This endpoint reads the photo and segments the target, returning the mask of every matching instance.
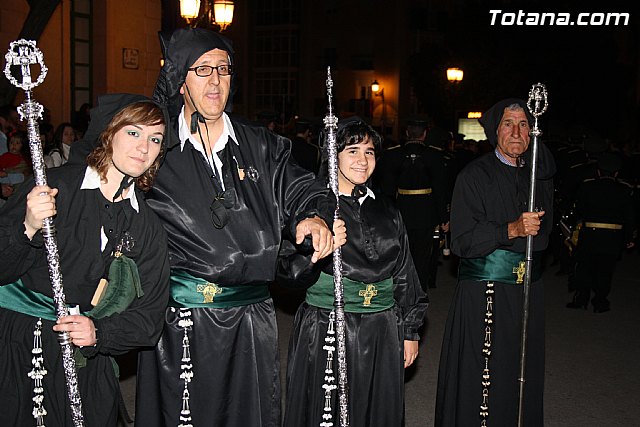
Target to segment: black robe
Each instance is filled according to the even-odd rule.
[[[433,268],[432,262],[434,258],[434,230],[439,224],[448,222],[448,215],[447,208],[450,198],[446,174],[445,162],[440,152],[435,151],[428,147],[421,141],[406,142],[404,146],[385,151],[377,167],[373,177],[377,182],[383,194],[396,200],[396,204],[401,212],[406,225],[411,251],[421,284],[425,290],[430,285],[434,285],[437,265]],[[409,190],[430,189],[430,194],[399,194],[400,189]]]
[[[470,163],[459,175],[453,193],[451,216],[452,251],[462,258],[484,257],[499,249],[525,254],[526,238],[508,239],[507,224],[517,219],[528,207],[530,169],[526,158],[526,167],[517,168],[503,164],[493,151]],[[439,370],[435,426],[468,426],[481,424],[480,407],[482,400],[482,377],[485,361],[482,351],[485,337],[486,281],[460,280],[450,310],[445,329]],[[522,312],[522,286],[495,282],[493,302],[493,327],[490,366],[491,385],[489,389],[489,425],[508,426],[517,425],[519,356]],[[525,416],[526,426],[541,426],[543,422],[544,346],[544,304],[542,283],[538,281],[531,285],[526,371]],[[534,252],[543,251],[547,246],[553,218],[553,177],[555,166],[552,155],[544,145],[540,143],[536,193],[536,205],[545,212],[539,233],[534,239]]]
[[[149,204],[162,219],[168,234],[171,267],[224,287],[263,286],[275,280],[277,256],[282,238],[294,236],[296,224],[302,219],[320,213],[318,207],[327,201],[327,188],[314,184],[314,175],[289,162],[291,142],[265,129],[232,120],[238,144],[230,137],[224,149],[217,154],[223,162],[222,173],[226,190],[235,192],[229,222],[221,229],[214,228],[209,207],[215,196],[213,171],[202,154],[187,141],[182,149],[178,145],[169,151],[149,198]],[[230,308],[197,308],[189,310],[194,323],[189,332],[190,347],[194,376],[189,385],[192,425],[278,426],[280,422],[280,374],[274,302],[270,298],[262,302]],[[183,328],[178,325],[180,314],[178,309],[170,307],[166,311],[164,332],[155,350],[141,353],[139,363],[136,421],[139,426],[176,426],[179,422],[184,385],[181,375]]]
[[[351,426],[400,426],[404,419],[404,340],[419,340],[418,330],[422,324],[427,306],[427,298],[419,283],[410,252],[405,229],[399,211],[383,198],[367,197],[361,205],[352,197],[340,196],[340,217],[345,220],[348,238],[342,249],[343,269],[344,277],[364,283],[371,283],[393,278],[394,307],[375,313],[345,313],[346,327],[346,344],[349,396],[349,417]],[[328,322],[329,310],[312,306],[305,302],[298,308],[289,347],[287,377],[287,396],[284,425],[293,427],[316,426],[322,421],[324,402],[324,381],[327,352],[323,350]],[[314,266],[310,264],[308,256],[289,255],[287,249],[283,248],[280,268],[279,281],[291,287],[308,287],[316,282],[321,271],[332,275],[333,267],[331,257],[320,261]],[[333,391],[332,405],[334,426],[339,424],[339,408],[337,404],[337,391]],[[337,352],[334,358],[334,370],[337,380]]]
[[[135,212],[128,199],[113,204],[103,197],[99,189],[80,190],[86,167],[68,164],[48,171],[49,187],[60,189],[56,198],[57,214],[54,220],[66,301],[69,305],[79,304],[82,311],[91,310],[90,303],[100,279],[106,276],[120,235],[127,230],[135,242],[130,251],[123,253],[137,263],[144,295],[138,298],[122,313],[94,320],[98,341],[96,347],[85,347],[81,351],[87,358],[87,366],[78,369],[79,390],[83,401],[85,426],[115,426],[118,412],[119,387],[110,356],[119,355],[138,347],[154,345],[161,331],[161,320],[168,296],[169,268],[166,245],[166,235],[157,217],[144,202],[142,192],[135,189],[140,211]],[[26,376],[32,366],[33,333],[37,318],[0,308],[0,355],[1,365],[0,398],[4,404],[0,415],[0,426],[36,425],[32,415],[33,382]],[[30,181],[21,186],[0,212],[0,285],[6,285],[20,279],[27,288],[50,297],[52,293],[42,236],[39,231],[30,242],[24,233],[25,200],[34,183]],[[44,378],[44,406],[48,413],[44,420],[47,426],[72,426],[57,334],[52,329],[54,322],[43,319],[42,344],[47,374]],[[109,239],[105,250],[101,251],[101,226]]]
[[[632,189],[625,183],[616,181],[614,177],[603,177],[593,180],[587,180],[580,186],[576,199],[575,207],[577,215],[584,223],[580,230],[576,255],[575,280],[577,290],[575,301],[586,308],[591,297],[592,289],[595,294],[592,301],[595,310],[608,309],[610,304],[607,297],[611,289],[611,284],[616,262],[619,258],[626,243],[633,241],[635,229]],[[590,223],[621,224],[622,229],[595,228],[586,225]]]

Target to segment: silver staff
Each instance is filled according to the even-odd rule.
[[[339,247],[333,252],[334,300],[338,363],[338,381],[340,416],[340,426],[345,427],[349,426],[348,411],[346,343],[344,305],[342,275],[342,261],[341,248]],[[336,208],[334,214],[334,222],[338,219],[339,210],[338,167],[336,135],[338,120],[333,111],[332,100],[332,90],[333,84],[330,67],[327,67],[327,77],[326,84],[328,100],[328,112],[324,119],[326,134],[326,141],[328,152],[328,165],[329,185],[336,198]]]
[[[521,427],[524,421],[524,394],[525,376],[527,333],[529,313],[529,305],[530,289],[533,258],[533,236],[528,234],[526,242],[524,286],[523,293],[523,313],[520,352],[519,391],[518,416],[518,426]],[[528,211],[533,212],[536,210],[535,201],[536,179],[538,162],[538,140],[542,133],[538,126],[538,119],[547,109],[548,104],[546,87],[542,83],[538,83],[533,85],[530,91],[527,106],[529,111],[534,118],[534,125],[531,131],[532,141],[532,153],[529,200],[528,201]]]
[[[4,72],[8,80],[15,86],[24,90],[26,100],[17,108],[22,121],[27,120],[29,143],[34,172],[35,185],[47,185],[46,173],[37,120],[42,118],[43,106],[31,98],[31,89],[41,84],[44,80],[48,70],[44,63],[42,52],[36,46],[36,42],[23,39],[10,43],[10,49],[5,56],[6,63]],[[47,255],[49,274],[52,286],[57,318],[68,315],[68,310],[65,300],[55,229],[52,218],[49,217],[43,220],[42,234]],[[76,427],[84,426],[81,399],[78,386],[75,363],[73,355],[74,351],[68,331],[58,334],[58,339],[62,348],[62,358],[72,419]],[[32,81],[30,65],[40,65],[40,73],[36,81]],[[11,72],[11,66],[19,66],[23,82],[18,82]]]

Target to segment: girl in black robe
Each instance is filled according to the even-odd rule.
[[[418,353],[418,330],[422,324],[427,306],[427,297],[420,285],[409,249],[405,228],[400,213],[389,201],[375,195],[366,185],[375,167],[376,155],[380,153],[381,137],[369,126],[356,117],[341,123],[338,131],[340,214],[347,226],[347,243],[342,247],[344,284],[349,415],[350,426],[401,426],[404,418],[404,369],[413,363]],[[331,411],[325,411],[325,378],[328,353],[323,348],[333,304],[333,271],[331,258],[311,265],[308,257],[292,252],[293,248],[283,248],[280,266],[280,281],[290,286],[308,287],[305,302],[300,306],[296,315],[288,354],[287,389],[284,426],[316,426],[325,420],[322,415],[332,415],[335,426],[339,423],[339,409],[337,403],[337,390],[332,392]],[[337,382],[337,352],[333,352],[333,372]]]
[[[75,160],[48,172],[48,186],[34,187],[33,180],[21,186],[0,212],[0,361],[0,400],[4,403],[0,415],[0,426],[44,425],[49,426],[73,426],[57,333],[67,330],[74,345],[77,373],[85,426],[115,426],[117,422],[119,393],[117,367],[111,357],[139,347],[154,345],[161,331],[163,313],[167,303],[169,272],[165,232],[154,213],[147,206],[141,193],[152,185],[164,148],[164,125],[168,121],[161,107],[142,96],[118,94],[100,98],[98,107],[93,110],[90,133],[95,138],[81,142],[94,148],[86,162]],[[81,314],[66,316],[56,321],[47,261],[40,229],[43,219],[52,215],[56,230],[61,269],[67,305],[78,306]],[[42,374],[42,391],[32,378],[34,372]],[[131,274],[129,281],[117,274],[124,271]],[[99,290],[106,280],[107,284],[101,299]]]

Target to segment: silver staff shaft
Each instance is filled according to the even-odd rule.
[[[518,427],[522,427],[524,422],[524,410],[525,378],[528,324],[529,317],[531,277],[533,261],[533,242],[534,236],[528,234],[526,242],[524,286],[523,291],[523,311],[520,349],[519,384],[518,415]],[[547,110],[547,94],[545,86],[540,83],[533,85],[529,93],[529,97],[527,106],[534,119],[534,125],[531,132],[532,140],[531,146],[532,153],[531,160],[530,187],[528,206],[528,211],[533,213],[536,209],[535,198],[538,163],[538,148],[539,137],[543,134],[538,126],[538,118]]]
[[[28,138],[34,173],[35,185],[47,185],[46,172],[41,144],[37,119],[42,117],[43,106],[32,99],[31,89],[41,83],[46,75],[47,69],[44,64],[42,54],[36,46],[35,41],[20,40],[12,43],[6,58],[5,74],[12,84],[25,90],[25,100],[18,109],[22,120],[27,120]],[[42,235],[47,256],[49,275],[51,281],[57,318],[69,315],[64,292],[55,228],[52,217],[43,219]],[[73,423],[75,427],[82,427],[84,424],[81,399],[78,386],[75,362],[73,357],[74,349],[68,332],[59,333],[58,339],[61,346],[63,367],[67,386],[67,394],[69,401]],[[29,65],[40,64],[41,72],[36,82],[32,81]],[[11,73],[11,66],[20,66],[22,75],[22,82],[18,82]]]
[[[338,390],[340,413],[340,426],[345,427],[349,426],[348,413],[348,396],[346,350],[346,341],[343,284],[342,279],[342,261],[341,248],[339,247],[333,252],[334,299],[338,361]],[[336,135],[338,121],[333,111],[332,100],[332,90],[333,84],[330,67],[327,67],[327,77],[328,113],[324,120],[327,133],[328,165],[329,185],[336,198],[336,209],[334,213],[334,221],[338,219],[339,210],[338,165]]]

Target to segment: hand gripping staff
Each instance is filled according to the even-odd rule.
[[[524,286],[523,291],[523,311],[520,352],[519,387],[518,416],[518,427],[522,427],[524,422],[524,393],[527,337],[527,333],[529,314],[529,305],[531,278],[533,258],[533,236],[528,234],[526,242]],[[538,165],[538,141],[542,133],[538,126],[538,118],[546,111],[548,106],[546,86],[542,83],[538,83],[533,85],[529,92],[529,96],[527,106],[530,113],[534,118],[534,125],[531,131],[532,141],[532,156],[530,180],[530,188],[528,204],[528,212],[534,212],[536,208],[535,203],[536,178]]]
[[[37,119],[42,118],[43,106],[32,99],[31,89],[41,84],[44,80],[48,70],[43,61],[43,54],[36,46],[36,42],[21,39],[10,43],[10,47],[5,57],[6,63],[4,72],[8,80],[15,86],[25,91],[25,100],[18,108],[21,119],[27,121],[29,144],[34,172],[35,185],[47,185],[46,173],[38,126]],[[57,319],[69,314],[65,299],[55,228],[52,218],[48,217],[43,220],[42,235],[47,256],[49,275],[52,286]],[[62,349],[62,362],[67,385],[67,396],[69,401],[73,423],[75,427],[82,427],[84,424],[81,399],[78,387],[75,362],[73,355],[74,351],[68,331],[58,334],[58,339]],[[36,81],[32,81],[30,66],[40,64],[40,73]],[[19,69],[22,79],[21,83],[12,74],[12,66]]]
[[[323,418],[320,427],[333,427],[331,404],[331,391],[336,388],[333,370],[333,355],[335,348],[334,344],[337,338],[338,376],[338,402],[340,410],[340,426],[345,427],[349,426],[348,413],[348,394],[346,357],[344,301],[342,277],[342,263],[341,248],[337,247],[333,254],[334,300],[334,310],[330,313],[327,334],[323,350],[327,350],[327,362],[325,372],[325,381],[323,385],[325,400]],[[338,167],[336,136],[338,118],[333,114],[332,97],[332,90],[333,84],[330,67],[327,67],[327,77],[326,84],[328,100],[328,112],[324,119],[326,138],[325,142],[328,152],[328,165],[329,185],[336,198],[336,208],[334,214],[334,221],[338,219],[339,210]],[[335,318],[335,333],[333,328]]]

